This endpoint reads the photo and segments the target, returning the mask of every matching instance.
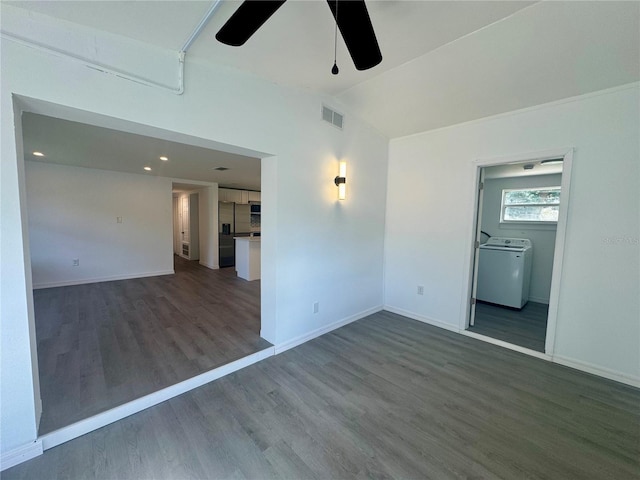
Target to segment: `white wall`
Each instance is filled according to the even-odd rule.
[[[548,304],[551,285],[551,280],[556,233],[556,225],[500,224],[500,217],[502,194],[503,189],[531,188],[561,185],[561,174],[540,175],[505,178],[491,178],[484,181],[483,207],[482,218],[482,230],[495,237],[529,238],[532,243],[533,258],[529,296],[530,301]]]
[[[213,269],[219,269],[218,236],[217,232],[218,218],[218,210],[217,206],[218,202],[218,189],[217,184],[198,189],[199,199],[199,245],[200,253],[199,263],[204,266]]]
[[[639,86],[634,84],[627,87],[404,138],[391,140],[390,148],[385,255],[385,306],[457,331],[464,323],[467,301],[464,297],[468,280],[473,220],[475,160],[501,157],[575,146],[569,203],[562,282],[560,292],[555,348],[553,355],[559,361],[638,382],[640,378],[640,315],[639,252],[640,156],[638,139],[640,113]],[[425,285],[425,296],[416,295],[416,285]]]
[[[26,165],[27,204],[29,215],[29,230],[34,288],[39,288],[173,273],[172,238],[171,180],[165,178],[59,165],[28,161]],[[72,259],[79,259],[79,266],[72,266]],[[116,222],[119,216],[123,223]]]
[[[42,113],[62,112],[66,119],[102,124],[110,122],[139,130],[171,132],[174,137],[187,135],[196,142],[262,157],[272,155],[263,161],[262,178],[262,306],[263,336],[276,345],[291,342],[382,307],[382,265],[386,188],[387,140],[329,98],[287,89],[229,69],[209,67],[187,60],[185,93],[180,96],[106,74],[73,61],[3,39],[1,62],[1,127],[2,283],[1,364],[2,392],[0,454],[32,442],[36,436],[29,329],[30,279],[28,275],[28,244],[24,226],[28,213],[25,203],[20,201],[22,156],[14,133],[18,120],[14,116],[12,99],[25,109]],[[35,37],[41,43],[69,49],[106,42],[99,33],[84,31],[70,32],[70,25],[61,26],[37,15],[20,18],[20,36]],[[158,52],[138,43],[121,39],[126,46],[110,59],[112,64],[122,58],[149,77],[157,76],[159,69],[146,70],[139,58],[156,57]],[[338,203],[333,179],[337,173],[339,157],[349,162],[348,200]],[[345,129],[341,131],[319,119],[322,101],[345,113]],[[3,28],[20,12],[3,4]],[[159,80],[167,84],[176,83],[172,68]],[[160,57],[165,64],[177,67],[176,55]],[[320,301],[320,312],[312,314],[312,304]],[[90,50],[99,62],[101,48]],[[169,194],[167,217],[171,219]]]

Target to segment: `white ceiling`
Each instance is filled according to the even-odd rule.
[[[215,182],[224,187],[254,190],[260,190],[260,159],[215,150],[86,124],[25,112],[22,117],[25,160],[117,171],[129,173],[151,175],[205,182]],[[42,152],[46,157],[33,156],[34,151]],[[230,169],[225,171],[216,171],[216,167],[225,167]],[[160,160],[160,156],[168,157],[168,161]],[[145,166],[151,167],[152,171],[144,171]],[[185,189],[184,184],[175,188]]]
[[[533,160],[535,161],[521,162],[485,167],[484,169],[485,179],[508,178],[557,174],[562,173],[563,169],[563,163],[543,163],[539,160]],[[526,165],[532,167],[525,169],[524,166]]]
[[[489,25],[535,3],[531,1],[430,1],[368,0],[367,6],[383,55],[383,62],[371,70],[356,71],[341,38],[338,43],[338,62],[340,74],[335,76],[330,73],[334,52],[334,22],[326,0],[289,0],[241,47],[226,46],[215,39],[215,35],[241,2],[236,0],[223,0],[206,27],[188,52],[188,59],[212,62],[248,71],[279,84],[310,89],[336,95],[450,42]],[[80,0],[2,1],[8,4],[176,51],[181,48],[214,1],[150,1],[144,0],[122,1]]]
[[[279,84],[316,91],[334,96],[353,112],[391,139],[609,88],[640,80],[640,1],[440,1],[368,0],[367,4],[383,56],[382,64],[363,72],[356,71],[341,40],[338,45],[339,76],[332,75],[334,26],[331,13],[325,0],[288,0],[243,47],[228,47],[215,40],[215,33],[239,5],[238,1],[226,0],[220,7],[187,54],[187,61],[212,62],[237,68]],[[85,0],[3,1],[7,4],[176,51],[180,49],[213,2],[207,1],[117,1]],[[245,183],[254,180],[237,179],[223,184]]]

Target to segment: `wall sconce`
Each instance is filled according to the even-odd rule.
[[[339,164],[339,174],[335,177],[334,181],[338,189],[338,199],[343,201],[346,197],[346,162],[342,161]]]

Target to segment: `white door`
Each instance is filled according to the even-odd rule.
[[[181,225],[180,204],[180,200],[177,196],[173,198],[173,240],[174,254],[181,254]]]
[[[485,172],[484,168],[480,168],[478,189],[476,223],[476,229],[474,255],[473,277],[472,288],[470,303],[470,309],[469,326],[473,326],[475,321],[477,290],[478,280],[477,282],[479,260],[481,236],[483,195],[485,176]]]
[[[189,195],[183,195],[180,197],[181,207],[181,227],[182,243],[189,243],[190,234],[189,213]]]

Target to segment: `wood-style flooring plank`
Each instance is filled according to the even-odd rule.
[[[544,353],[548,312],[548,305],[529,301],[523,308],[519,310],[483,302],[477,302],[474,325],[467,330],[520,346]]]
[[[184,478],[345,479],[393,478],[410,479],[488,479],[637,480],[640,469],[640,390],[385,312],[380,312],[132,416],[47,451],[42,456],[3,472],[3,480],[42,478],[180,479]]]
[[[233,269],[212,270],[175,256],[175,275],[171,275],[46,289],[34,291],[34,302],[43,413],[38,433],[44,434],[140,397],[269,347],[269,343],[260,338],[260,281],[250,282],[237,278]]]

